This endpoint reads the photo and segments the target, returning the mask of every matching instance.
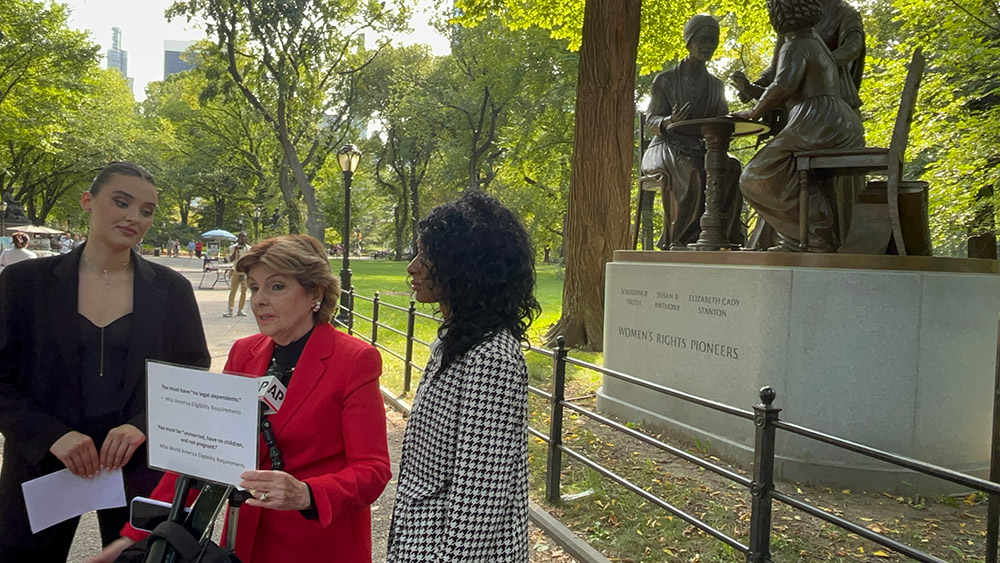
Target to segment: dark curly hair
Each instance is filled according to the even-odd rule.
[[[822,18],[824,6],[822,0],[766,0],[770,22],[777,33],[783,34],[815,26]]]
[[[425,261],[431,283],[440,290],[450,314],[438,331],[442,346],[442,368],[479,343],[500,331],[509,330],[516,339],[524,340],[527,329],[540,312],[540,307],[533,294],[535,279],[535,256],[529,236],[516,216],[493,197],[481,191],[470,191],[458,200],[438,206],[418,223],[420,252]]]

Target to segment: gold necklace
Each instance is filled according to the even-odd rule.
[[[105,347],[105,334],[107,310],[107,293],[111,283],[110,278],[111,270],[99,268],[94,264],[81,252],[81,257],[85,265],[95,272],[102,276],[104,281],[104,291],[102,291],[100,325],[100,349],[99,372],[99,377],[103,377],[104,373]],[[128,271],[130,264],[130,259],[128,259],[122,264],[122,268],[113,272],[120,272],[124,273]]]
[[[126,261],[122,263],[122,269],[111,271],[113,270],[99,268],[86,257],[86,255],[81,253],[82,259],[86,266],[96,273],[100,274],[104,279],[105,285],[109,285],[110,281],[109,276],[112,272],[126,272],[130,264],[130,259],[126,259]]]

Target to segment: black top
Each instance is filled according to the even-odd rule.
[[[65,467],[49,451],[50,446],[69,430],[81,430],[85,424],[84,389],[90,375],[82,373],[78,296],[80,257],[86,245],[67,254],[25,261],[4,268],[0,275],[0,431],[6,439],[0,489],[0,544],[29,548],[46,545],[56,528],[32,534],[28,524],[20,483]],[[176,364],[207,367],[211,362],[191,281],[169,268],[144,260],[133,252],[133,312],[121,392],[107,398],[117,406],[107,425],[112,428],[128,423],[146,432],[145,361],[157,360]],[[149,494],[162,475],[146,466],[147,451],[143,444],[123,470],[127,498]],[[107,435],[91,436],[98,443]]]
[[[278,377],[283,384],[288,387],[296,365],[314,329],[312,327],[306,334],[299,339],[284,346],[275,343],[271,363],[265,375]],[[311,520],[318,520],[318,513],[315,506],[315,498],[311,486],[307,485],[310,496],[310,507],[299,511],[304,518]],[[269,447],[274,446],[268,439],[265,434],[265,440]]]
[[[288,387],[296,365],[308,340],[314,329],[310,329],[306,334],[299,339],[284,346],[279,345],[275,342],[271,365],[268,369],[266,375],[270,375],[277,376],[286,387]]]
[[[108,414],[117,414],[121,407],[117,401],[108,400],[112,397],[120,397],[125,378],[130,334],[132,327],[132,314],[130,313],[117,319],[102,329],[93,324],[86,316],[79,314],[80,336],[80,376],[82,380],[82,404],[84,420],[98,418]],[[101,374],[103,353],[103,376]],[[105,428],[105,433],[111,428]]]

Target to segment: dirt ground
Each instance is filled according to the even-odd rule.
[[[776,490],[902,543],[948,561],[984,561],[987,497],[981,494],[924,497],[916,493],[899,495],[885,492],[843,489],[789,482],[777,482]],[[674,490],[683,492],[672,499],[685,511],[707,519],[717,517],[720,529],[747,544],[751,497],[746,488],[643,443],[624,437],[593,421],[581,418],[568,426],[567,433],[590,431],[592,437],[589,455],[625,477],[629,475],[622,460],[651,460],[631,467],[650,466]],[[772,552],[775,561],[901,561],[910,559],[775,500],[772,519]],[[711,556],[703,546],[719,544],[692,526],[687,526],[677,543],[653,544],[649,557],[639,553],[613,553],[610,558],[621,561],[734,561],[742,559]],[[698,451],[697,445],[687,444],[687,450],[746,476],[745,470]],[[554,510],[566,522],[572,519],[571,510]],[[663,438],[676,446],[684,443]],[[685,540],[692,540],[692,545],[685,545]],[[594,546],[603,549],[599,541]]]

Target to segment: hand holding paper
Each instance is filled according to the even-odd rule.
[[[101,467],[112,469],[121,469],[131,458],[135,451],[146,439],[145,435],[137,428],[130,424],[124,424],[110,430],[102,445],[100,456]]]
[[[96,448],[91,437],[76,431],[71,431],[61,436],[48,450],[59,459],[74,474],[81,477],[89,477],[97,473],[100,468],[100,462]]]

